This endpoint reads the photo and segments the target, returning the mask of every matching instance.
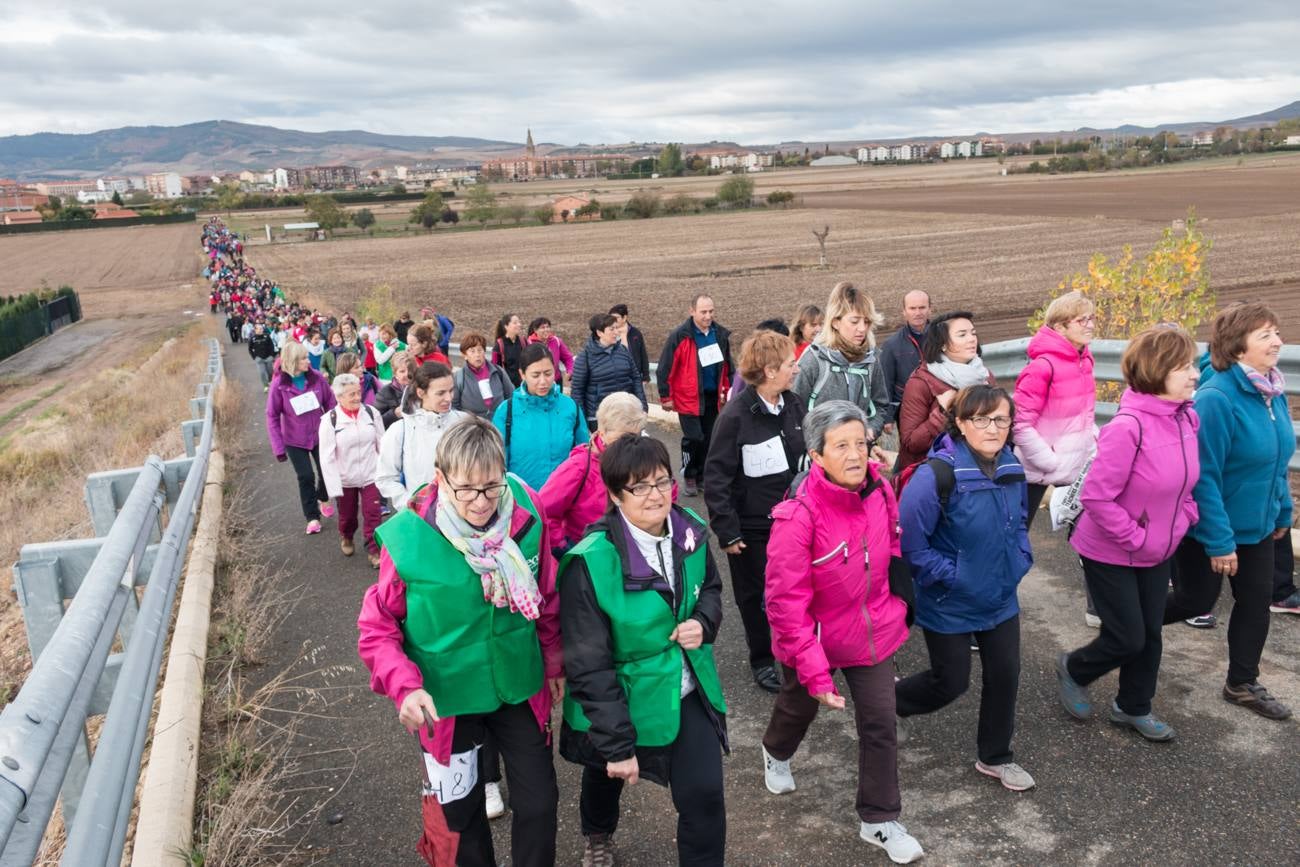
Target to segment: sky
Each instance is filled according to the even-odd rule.
[[[0,3],[0,136],[44,131],[85,132],[130,125],[171,125],[220,119],[313,131],[356,129],[412,135],[461,135],[520,142],[530,126],[538,142],[569,144],[729,140],[754,144],[1067,129],[1220,120],[1268,110],[1300,99],[1300,4],[1294,2],[1223,3],[1195,0],[1069,4],[1028,0],[1013,4],[890,2],[641,2],[614,0],[464,0],[429,5],[395,0],[280,0],[254,5],[103,0],[97,2]]]

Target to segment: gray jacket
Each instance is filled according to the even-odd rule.
[[[798,374],[791,390],[798,394],[810,411],[819,403],[829,400],[847,400],[861,407],[868,417],[868,425],[872,437],[878,437],[889,420],[889,398],[881,366],[878,362],[875,349],[871,350],[859,361],[849,363],[839,351],[813,342],[804,352],[799,361]]]
[[[463,366],[455,370],[453,375],[454,385],[452,404],[453,409],[472,414],[490,422],[495,409],[513,393],[513,386],[503,369],[489,361],[484,361],[490,370],[488,380],[493,398],[492,408],[488,408],[481,393],[478,379]]]

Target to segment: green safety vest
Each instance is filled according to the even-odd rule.
[[[679,734],[683,653],[688,658],[698,688],[718,713],[727,713],[711,643],[686,652],[667,638],[678,624],[688,620],[693,611],[705,577],[707,544],[701,532],[701,544],[685,558],[683,573],[676,576],[680,605],[676,614],[658,591],[625,591],[621,555],[603,531],[590,533],[563,558],[560,568],[561,576],[572,558],[583,558],[600,608],[609,619],[615,672],[626,699],[636,734],[636,746],[655,747],[671,745]],[[576,731],[589,731],[590,723],[582,709],[567,689],[562,711],[566,722]],[[700,521],[694,513],[684,509],[695,521]]]
[[[458,551],[430,521],[410,509],[402,509],[376,530],[376,537],[385,548],[406,588],[407,617],[401,624],[405,653],[418,667],[440,717],[490,713],[504,704],[523,703],[543,688],[544,667],[535,623],[506,608],[499,608],[484,600],[481,580]],[[537,569],[542,523],[525,487],[513,476],[506,476],[515,498],[515,507],[525,509],[531,517],[515,540],[530,566]]]

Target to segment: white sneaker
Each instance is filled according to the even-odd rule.
[[[1099,616],[1095,614],[1086,612],[1084,618],[1086,626],[1096,629],[1100,628],[1102,622]]]
[[[505,805],[500,790],[500,784],[490,782],[485,784],[485,806],[486,814],[488,819],[496,819],[504,815],[505,811]]]
[[[781,761],[773,758],[763,746],[762,751],[764,762],[764,777],[765,785],[769,792],[776,795],[786,794],[795,790],[796,785],[791,772],[789,760]]]
[[[861,839],[884,850],[894,863],[904,864],[912,862],[924,856],[923,849],[917,840],[908,834],[904,826],[895,820],[882,823],[861,822],[860,835]]]

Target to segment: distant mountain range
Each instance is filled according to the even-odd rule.
[[[0,176],[23,179],[133,175],[165,170],[186,174],[342,163],[367,168],[404,163],[425,162],[456,166],[522,151],[523,143],[469,137],[388,135],[357,130],[309,132],[219,120],[172,127],[161,126],[127,127],[84,134],[43,133],[0,137]],[[1300,100],[1268,112],[1228,120],[1146,126],[1126,125],[1111,129],[1080,128],[1070,131],[1013,132],[994,134],[1008,142],[1078,138],[1096,135],[1147,135],[1162,131],[1190,133],[1222,126],[1249,128],[1269,125],[1284,119],[1300,118]],[[787,141],[773,147],[848,148],[864,142],[860,141]],[[626,153],[653,153],[659,146],[654,143],[630,143],[618,148]],[[938,141],[964,136],[920,136],[903,139],[871,139],[875,142]],[[683,150],[739,147],[731,142],[688,143]],[[539,152],[582,150],[550,143],[538,145]]]

